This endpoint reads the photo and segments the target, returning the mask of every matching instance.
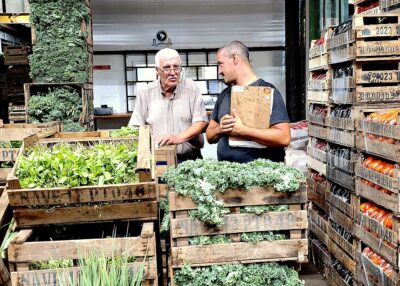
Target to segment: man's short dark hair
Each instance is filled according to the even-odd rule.
[[[222,51],[224,51],[226,56],[231,57],[236,54],[237,55],[246,60],[249,62],[250,62],[249,55],[249,51],[248,49],[242,42],[238,41],[232,41],[232,42],[226,45],[225,45],[218,50],[218,53]]]

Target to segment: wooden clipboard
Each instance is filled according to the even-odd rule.
[[[231,92],[231,115],[234,108],[236,110],[244,125],[254,128],[261,129],[269,129],[270,119],[272,109],[274,89],[270,87],[262,86],[233,86]],[[253,141],[247,141],[230,135],[229,140],[229,145],[233,147],[267,148],[267,147]]]

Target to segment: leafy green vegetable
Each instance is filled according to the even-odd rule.
[[[159,204],[159,208],[164,212],[163,216],[160,230],[161,234],[165,234],[169,231],[170,227],[170,223],[169,204],[169,200],[168,195],[167,197],[163,198],[160,199]]]
[[[47,92],[39,92],[31,97],[30,96],[28,112],[29,116],[29,122],[34,123],[40,123],[54,121],[58,120],[64,123],[64,131],[85,131],[85,129],[78,123],[82,112],[82,97],[73,87],[67,86],[63,86],[61,87],[49,88]]]
[[[304,285],[304,281],[300,280],[297,272],[285,265],[280,265],[276,263],[261,263],[259,264],[238,264],[218,265],[207,267],[191,268],[190,266],[186,265],[179,270],[175,272],[174,276],[177,286],[297,286]]]
[[[22,145],[23,141],[0,141],[0,148],[20,148]]]
[[[279,212],[288,211],[289,209],[288,205],[266,205],[262,206],[247,206],[243,208],[240,208],[240,212],[243,213],[254,213],[258,215],[260,215],[267,212]]]
[[[121,127],[121,129],[115,130],[111,132],[110,136],[113,137],[123,137],[132,136],[136,137],[139,136],[139,128],[135,127],[127,126],[129,127]]]
[[[283,240],[287,239],[287,236],[283,234],[271,232],[255,232],[251,233],[242,233],[241,236],[241,240],[242,242],[246,242],[255,243],[265,241],[272,241]]]
[[[58,144],[54,145],[50,148],[40,145],[35,146],[25,155],[20,157],[20,161],[16,173],[23,188],[40,188],[63,187],[63,186],[74,187],[92,185],[117,184],[135,182],[139,179],[136,173],[137,151],[137,141],[133,142],[96,143],[91,146],[85,146],[81,144]]]
[[[204,245],[221,244],[230,243],[232,242],[229,236],[225,235],[218,235],[214,236],[202,236],[194,237],[190,239],[189,240],[190,245]]]
[[[29,57],[31,76],[37,82],[49,83],[68,82],[87,82],[89,65],[88,58],[88,50],[86,41],[87,33],[80,28],[84,20],[87,24],[90,20],[90,16],[87,8],[82,0],[30,0],[30,13],[31,25],[34,26],[36,42],[33,47],[33,52]]]
[[[36,270],[55,269],[62,268],[73,267],[73,260],[66,260],[58,259],[60,260],[55,260],[43,261],[33,262],[29,263],[29,269],[32,270]]]
[[[169,167],[162,177],[167,182],[169,186],[175,188],[176,193],[186,196],[190,196],[194,202],[198,205],[197,209],[189,212],[189,215],[212,225],[220,227],[224,222],[224,215],[230,212],[224,206],[223,201],[218,201],[215,196],[217,192],[223,192],[229,188],[243,188],[247,190],[254,186],[273,186],[277,192],[293,192],[299,189],[301,183],[306,180],[302,172],[294,168],[286,166],[281,163],[277,163],[267,160],[259,159],[252,162],[245,164],[226,162],[221,162],[214,160],[205,160],[187,161],[180,164],[176,167]]]

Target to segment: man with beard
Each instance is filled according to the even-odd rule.
[[[169,145],[177,145],[177,153],[178,161],[193,160],[201,157],[200,149],[203,147],[204,143],[203,133],[208,124],[208,119],[201,93],[195,82],[189,79],[181,79],[181,74],[182,70],[180,57],[177,51],[169,48],[164,48],[155,55],[156,72],[159,80],[150,83],[144,91],[138,93],[133,113],[129,123],[130,126],[150,125],[152,129],[155,142],[158,146]]]
[[[264,158],[279,162],[283,162],[284,158],[284,147],[288,146],[290,142],[290,133],[289,120],[283,100],[278,90],[271,84],[258,77],[255,73],[250,63],[248,48],[242,43],[238,41],[234,41],[229,44],[219,49],[217,55],[219,74],[223,76],[224,80],[228,87],[220,93],[214,108],[210,123],[206,131],[207,139],[209,143],[218,143],[217,151],[218,159],[227,161],[243,163],[249,162],[259,158]],[[235,110],[231,111],[231,90],[233,85],[246,86],[266,86],[274,89],[272,104],[272,110],[270,118],[270,127],[267,129],[258,129],[245,126]],[[229,141],[229,135],[238,137],[239,139],[251,141],[258,143],[262,148],[242,147],[230,146]]]

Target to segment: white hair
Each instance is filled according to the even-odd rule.
[[[160,67],[160,60],[162,59],[167,60],[175,58],[177,58],[179,59],[179,63],[181,63],[181,60],[179,55],[177,51],[173,49],[168,48],[164,48],[157,52],[155,56],[155,63],[156,67]]]

